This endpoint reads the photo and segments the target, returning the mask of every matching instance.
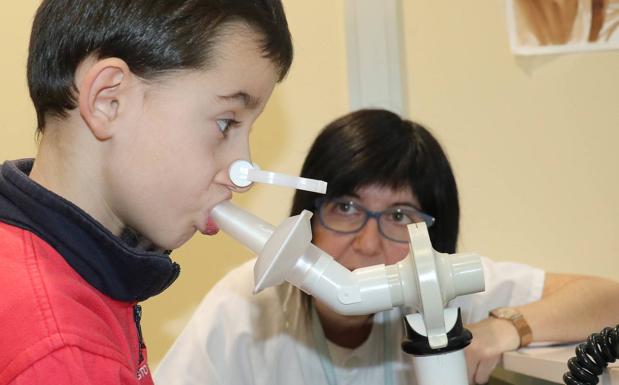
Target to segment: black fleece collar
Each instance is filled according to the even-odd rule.
[[[122,239],[114,235],[77,206],[37,184],[28,177],[33,165],[32,158],[14,161],[7,161],[0,166],[0,221],[28,230],[43,239],[59,252],[74,270],[95,288],[111,298],[122,301],[142,301],[161,292],[171,285],[178,276],[180,271],[179,265],[171,260],[167,253],[143,250],[131,245],[137,245],[137,238],[133,237],[133,242],[129,239]]]

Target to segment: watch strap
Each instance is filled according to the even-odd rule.
[[[524,347],[528,345],[532,342],[532,331],[528,323],[524,317],[521,312],[514,308],[499,308],[491,311],[490,316],[500,319],[504,319],[510,321],[514,326],[519,336],[520,340],[519,348]]]

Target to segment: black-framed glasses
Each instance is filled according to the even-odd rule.
[[[405,205],[399,205],[391,207],[381,211],[373,211],[369,210],[358,203],[346,198],[326,199],[328,198],[320,198],[315,201],[315,205],[321,225],[330,230],[335,232],[348,234],[358,232],[366,225],[370,218],[374,218],[377,222],[379,231],[382,236],[388,239],[396,242],[405,243],[409,242],[409,237],[407,227],[408,224],[425,222],[427,227],[431,227],[435,222],[435,218],[411,206]]]

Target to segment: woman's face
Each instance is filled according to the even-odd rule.
[[[356,233],[348,234],[339,233],[325,228],[320,222],[316,213],[313,222],[313,243],[336,259],[341,264],[350,270],[380,264],[390,265],[398,262],[405,258],[409,250],[409,244],[390,240],[381,235],[377,222],[374,218],[370,218],[363,228]],[[410,188],[395,189],[376,185],[370,185],[360,189],[354,194],[343,197],[360,205],[371,211],[381,211],[394,206],[410,205],[418,209],[422,209],[413,194]]]

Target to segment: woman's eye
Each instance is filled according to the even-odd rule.
[[[348,212],[351,206],[349,204],[345,203],[339,203],[337,206],[338,211],[344,212]]]
[[[342,202],[338,202],[340,203],[336,203],[336,211],[343,214],[352,214],[356,212],[357,211],[352,203]]]
[[[391,214],[391,220],[396,223],[401,224],[410,224],[414,222],[412,216],[408,215],[405,213],[399,210],[397,210]]]

